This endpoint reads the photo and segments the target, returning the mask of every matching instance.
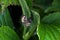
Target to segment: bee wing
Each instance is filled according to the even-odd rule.
[[[29,26],[30,26],[30,23],[27,23],[24,25]]]

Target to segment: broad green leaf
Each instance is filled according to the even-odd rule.
[[[7,25],[13,28],[13,23],[10,15],[8,9],[6,9],[5,13],[4,11],[4,16],[6,24]]]
[[[39,40],[44,40],[46,32],[45,30],[47,29],[43,26],[45,25],[39,25],[37,28],[37,34],[39,38]]]
[[[51,5],[52,0],[33,0],[33,5],[35,5],[39,6],[44,9]]]
[[[44,17],[41,21],[45,23],[51,24],[60,25],[60,12],[57,12],[50,14]]]
[[[10,26],[12,29],[14,27],[13,24],[12,20],[9,13],[8,9],[6,9],[2,12],[0,12],[0,20],[1,24],[0,22],[1,26],[4,25]]]
[[[4,16],[2,14],[4,13],[0,12],[0,26],[5,25],[6,25],[4,18]]]
[[[45,13],[44,12],[44,9],[39,7],[40,6],[35,5],[37,6],[34,6],[31,8],[41,14]]]
[[[26,0],[19,0],[19,2],[22,8],[23,14],[23,15],[27,16],[27,18],[31,17],[30,9],[29,8],[26,2]]]
[[[60,40],[59,36],[60,38],[60,12],[55,12],[57,13],[53,13],[45,16],[41,21],[41,23],[39,27],[37,27],[37,34],[39,38],[39,40]]]
[[[60,31],[59,33],[60,30],[57,29],[60,29],[60,26],[56,26],[51,24],[52,25],[48,24],[40,24],[39,28],[38,26],[37,29],[37,34],[39,38],[39,40],[60,40]]]
[[[1,26],[0,29],[0,40],[20,40],[18,36],[15,31],[8,26]]]
[[[51,5],[52,0],[33,0],[33,10],[34,10],[40,13],[40,15],[44,15],[44,10]]]
[[[55,11],[59,11],[60,13],[60,0],[53,0],[52,5],[48,7],[45,11],[46,12]]]

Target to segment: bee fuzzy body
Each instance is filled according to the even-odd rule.
[[[23,25],[28,26],[30,26],[30,22],[27,18],[26,16],[22,16],[21,20],[22,20]]]

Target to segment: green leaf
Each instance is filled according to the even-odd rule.
[[[12,1],[11,5],[19,5],[19,1],[17,0],[10,0]]]
[[[41,21],[45,23],[51,24],[60,25],[60,12],[57,12],[50,14],[44,17]]]
[[[7,1],[9,0],[0,0],[0,4],[3,5],[5,5],[5,7],[9,6],[12,2],[12,0]]]
[[[46,28],[44,27],[43,26],[43,25],[39,25],[37,28],[37,34],[39,38],[39,40],[44,40],[44,39],[46,32],[45,34],[46,30],[45,32]]]
[[[51,24],[52,25],[48,24],[43,24],[42,22],[38,28],[37,26],[37,34],[39,38],[39,40],[60,40],[60,31],[59,33],[60,29],[60,26],[56,26]],[[59,29],[59,30],[58,31],[58,29]]]
[[[34,4],[32,5],[36,5],[44,9],[51,5],[52,0],[33,0],[33,2]]]
[[[33,0],[33,10],[34,10],[40,13],[41,17],[42,16],[46,13],[44,13],[45,9],[51,5],[52,1],[53,0]]]
[[[23,14],[24,15],[28,17],[26,18],[30,18],[31,16],[30,10],[26,2],[26,0],[19,0],[19,2],[22,8]]]
[[[60,40],[59,36],[60,38],[60,12],[55,12],[57,13],[53,13],[46,16],[41,20],[41,23],[39,27],[37,27],[37,34],[39,38],[39,40]]]
[[[19,1],[18,3],[18,0],[8,0],[10,1],[6,0],[0,0],[0,4],[3,5],[9,6],[10,4],[13,5],[18,5]]]
[[[0,6],[0,13],[1,11],[1,4]]]
[[[10,26],[12,29],[14,27],[13,24],[12,20],[9,13],[8,9],[6,9],[2,12],[0,12],[0,20],[1,24],[0,22],[1,26],[3,25]]]
[[[40,17],[39,13],[33,10],[32,11],[31,9],[32,13],[33,17],[32,15],[33,21],[32,19],[33,24],[37,24],[36,25],[40,23]]]
[[[15,31],[8,26],[1,26],[0,29],[0,40],[20,40],[18,36]]]
[[[40,22],[40,18],[39,13],[33,10],[31,10],[32,12],[32,16],[33,20],[32,21],[28,32],[23,36],[25,40],[28,40],[34,33],[35,29],[39,26]]]
[[[49,12],[54,11],[60,12],[60,0],[53,0],[52,5],[48,7],[45,11],[45,12]]]
[[[26,0],[27,4],[29,7],[30,8],[32,8],[32,0]]]
[[[19,1],[17,0],[8,0],[10,1],[6,0],[0,0],[0,5],[3,5],[4,9],[10,5],[19,5]]]

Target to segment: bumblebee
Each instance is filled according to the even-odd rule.
[[[28,26],[30,26],[31,22],[30,23],[31,20],[30,19],[28,20],[26,16],[22,16],[21,20],[23,24],[23,25]]]

